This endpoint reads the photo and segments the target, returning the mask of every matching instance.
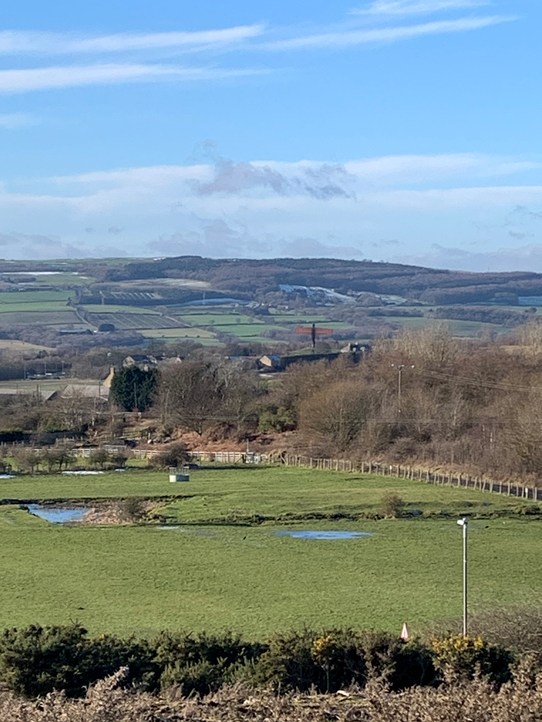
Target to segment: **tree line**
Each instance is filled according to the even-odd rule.
[[[139,403],[170,433],[182,428],[202,434],[212,428],[216,438],[265,434],[279,441],[283,432],[293,432],[283,439],[289,451],[319,456],[380,459],[403,463],[418,462],[463,466],[494,474],[522,474],[536,478],[542,471],[542,420],[539,409],[542,392],[542,326],[531,322],[518,331],[513,344],[496,341],[465,340],[452,337],[443,325],[419,331],[406,331],[395,338],[376,342],[370,355],[357,365],[346,355],[331,362],[300,363],[268,381],[242,362],[195,360],[171,365],[159,373],[123,370],[117,378],[127,380],[123,398],[114,391],[113,398],[125,408],[134,408],[132,387],[137,373],[147,379],[138,392]]]

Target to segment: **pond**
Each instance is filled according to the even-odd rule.
[[[311,531],[301,530],[299,531],[284,531],[276,532],[276,536],[286,536],[294,538],[305,539],[328,540],[336,540],[360,538],[374,536],[370,533],[365,532],[343,531]]]
[[[27,508],[30,513],[52,523],[67,523],[81,521],[86,514],[91,510],[83,507],[76,508],[72,508],[45,506],[38,504],[29,504]]]

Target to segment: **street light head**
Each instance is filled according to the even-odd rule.
[[[468,525],[468,519],[464,517],[464,518],[461,519],[457,521],[457,524],[464,527]]]

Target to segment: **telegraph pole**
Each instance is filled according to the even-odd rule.
[[[415,365],[397,364],[391,364],[391,366],[397,368],[398,372],[398,385],[397,389],[398,401],[398,413],[401,414],[402,408],[401,410],[402,387],[402,374],[404,369],[407,368],[413,369]]]

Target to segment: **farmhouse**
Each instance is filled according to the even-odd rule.
[[[123,367],[128,368],[133,366],[137,366],[143,370],[146,371],[150,370],[150,368],[156,367],[158,362],[156,358],[152,355],[138,354],[134,354],[126,357],[123,361]]]
[[[273,354],[269,354],[263,356],[258,359],[258,364],[263,370],[270,371],[277,371],[281,369],[281,360],[280,356]]]

